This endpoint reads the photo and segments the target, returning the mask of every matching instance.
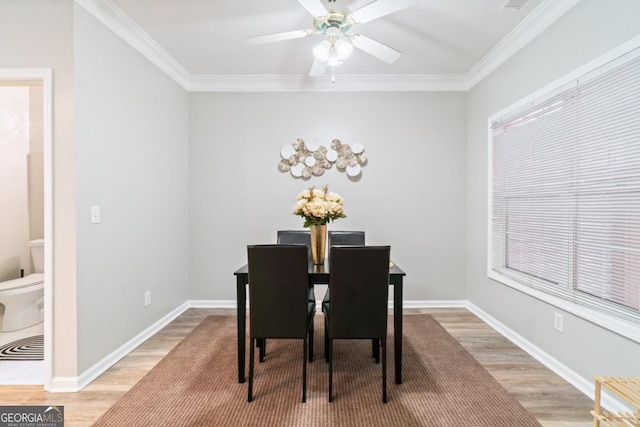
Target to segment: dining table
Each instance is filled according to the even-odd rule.
[[[393,262],[390,262],[389,277],[389,285],[393,287],[393,322],[394,338],[395,384],[402,384],[402,326],[403,304],[403,278],[407,274]],[[247,285],[251,286],[249,280],[248,265],[245,264],[234,272],[236,279],[237,305],[237,347],[238,369],[238,383],[245,383],[246,334]],[[309,259],[308,273],[309,285],[329,285],[330,275],[330,264],[328,258],[323,265],[315,265]]]

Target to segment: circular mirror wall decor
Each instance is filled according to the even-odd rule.
[[[295,178],[309,179],[313,176],[321,176],[335,164],[337,170],[352,178],[360,176],[362,169],[368,161],[363,144],[357,143],[350,145],[342,142],[338,139],[333,139],[328,146],[311,143],[307,143],[299,137],[290,145],[283,146],[280,151],[280,159],[278,163],[278,170],[283,173],[288,172]]]

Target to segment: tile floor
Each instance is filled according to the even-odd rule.
[[[43,384],[44,380],[44,361],[0,361],[0,385],[34,385]],[[0,346],[13,341],[31,336],[43,334],[43,324],[42,322],[37,325],[17,331],[9,332],[0,332]]]

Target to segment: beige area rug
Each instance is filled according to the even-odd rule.
[[[209,316],[161,361],[135,386],[97,421],[96,426],[252,426],[283,427],[323,426],[366,427],[377,426],[394,427],[431,426],[524,427],[540,425],[470,354],[429,315],[417,314],[404,316],[403,356],[403,384],[398,385],[393,382],[394,363],[392,351],[388,352],[389,403],[381,403],[381,365],[373,363],[370,341],[336,341],[334,345],[334,403],[328,403],[328,366],[323,357],[323,316],[316,315],[315,361],[309,364],[307,403],[301,403],[301,371],[302,345],[300,340],[269,340],[266,362],[256,364],[253,403],[247,403],[247,383],[237,383],[236,316]],[[387,340],[392,348],[393,336]]]

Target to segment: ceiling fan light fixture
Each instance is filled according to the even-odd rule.
[[[336,52],[332,52],[332,53],[327,61],[327,65],[333,67],[339,65],[343,63],[342,59],[339,58],[335,53]]]
[[[334,48],[336,52],[337,57],[344,61],[350,57],[353,51],[353,45],[347,41],[343,39],[339,39],[334,42]]]
[[[317,60],[327,64],[329,66],[334,66],[342,64],[344,60],[348,59],[351,55],[353,51],[353,45],[348,41],[341,38],[336,38],[332,37],[324,40],[321,43],[314,47],[313,52],[314,56]]]
[[[322,62],[326,62],[329,60],[332,49],[331,43],[327,40],[323,40],[321,43],[314,47],[313,51],[314,57],[318,60]]]

